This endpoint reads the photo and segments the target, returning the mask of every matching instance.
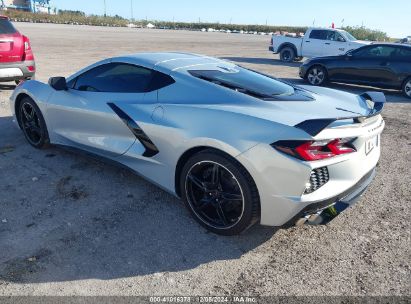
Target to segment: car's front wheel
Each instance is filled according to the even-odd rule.
[[[411,77],[410,77],[404,82],[403,87],[403,93],[409,98],[411,98]]]
[[[28,142],[34,147],[39,149],[48,147],[49,142],[49,138],[47,128],[44,119],[40,110],[36,104],[32,99],[28,97],[24,97],[19,103],[16,115],[19,121],[20,126]]]
[[[316,86],[323,85],[327,80],[327,72],[325,68],[321,66],[312,66],[308,71],[306,77],[307,81],[312,85],[318,85]]]
[[[191,157],[186,163],[183,168],[180,180],[180,188],[183,199],[187,207],[197,221],[207,229],[215,233],[223,235],[234,235],[239,234],[247,229],[257,222],[259,218],[260,206],[258,191],[256,186],[250,174],[234,159],[216,150],[211,149],[207,149]]]

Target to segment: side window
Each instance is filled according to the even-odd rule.
[[[312,30],[310,34],[309,38],[313,39],[326,40],[327,36],[327,32],[329,32],[326,30]]]
[[[411,61],[411,47],[409,48],[402,47],[398,47],[396,50],[395,57],[397,59],[405,61]]]
[[[94,68],[77,77],[77,80],[73,89],[82,91],[99,92],[137,93],[141,93],[146,92],[149,86],[153,71],[149,69],[134,65],[122,63],[109,63]]]
[[[358,57],[379,58],[391,57],[394,53],[396,49],[390,46],[371,46],[373,47],[369,47],[362,49],[359,50],[354,53],[354,56]]]
[[[175,80],[170,76],[157,71],[154,71],[153,74],[150,84],[148,88],[148,91],[152,91],[161,89],[174,83],[175,83]]]
[[[327,40],[333,41],[344,42],[345,42],[345,40],[341,34],[335,31],[326,31],[328,32],[327,35]]]

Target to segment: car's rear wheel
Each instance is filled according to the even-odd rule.
[[[403,93],[409,98],[411,98],[411,77],[410,77],[404,82],[403,87]]]
[[[237,161],[226,155],[216,150],[208,149],[194,155],[187,161],[182,170],[180,181],[180,188],[183,199],[187,207],[197,221],[207,229],[215,233],[223,235],[234,235],[239,234],[247,229],[257,222],[259,218],[260,206],[258,191],[256,185],[248,172]]]
[[[294,49],[293,49],[290,47],[284,47],[281,51],[280,53],[280,57],[281,61],[286,62],[293,62],[296,56]]]
[[[22,130],[28,142],[34,147],[39,149],[46,148],[49,144],[49,138],[47,128],[44,119],[40,110],[36,104],[32,99],[28,97],[24,97],[19,103],[17,111],[17,116]]]
[[[327,72],[325,68],[317,65],[318,66],[315,66],[311,67],[307,73],[306,78],[308,82],[312,85],[320,85],[324,84],[327,80]]]

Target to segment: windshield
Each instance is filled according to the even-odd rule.
[[[220,67],[224,71],[218,70],[192,70],[188,72],[194,76],[214,83],[258,98],[268,98],[280,95],[290,95],[294,94],[294,88],[290,85],[289,85],[269,76],[258,73],[244,68],[238,67],[228,69]]]
[[[357,40],[354,36],[349,33],[345,31],[342,31],[345,35],[347,39],[347,40],[351,41],[355,41]]]

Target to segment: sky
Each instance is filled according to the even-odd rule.
[[[234,23],[239,24],[261,24],[299,26],[330,26],[333,21],[338,28],[342,25],[359,26],[363,25],[369,28],[385,31],[390,37],[402,38],[411,34],[411,0],[301,0],[288,1],[266,0],[208,0],[204,1],[192,0],[84,0],[52,0],[52,5],[60,9],[80,10],[90,14],[104,14],[104,2],[106,2],[106,10],[108,15],[119,15],[131,19],[131,2],[133,2],[133,18],[138,19],[161,20],[163,21],[206,22]]]

